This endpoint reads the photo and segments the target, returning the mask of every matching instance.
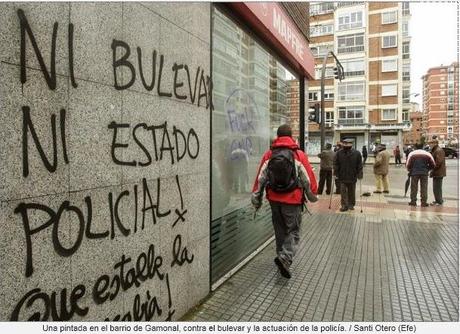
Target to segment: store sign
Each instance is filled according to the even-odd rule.
[[[286,50],[291,55],[292,55],[302,68],[314,78],[314,59],[306,40],[296,25],[279,4],[275,3],[269,3],[249,2],[244,4],[252,13]]]

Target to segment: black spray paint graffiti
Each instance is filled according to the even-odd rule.
[[[160,54],[159,59],[159,67],[157,72],[157,51],[153,49],[151,58],[152,68],[152,74],[150,83],[146,82],[142,60],[142,51],[140,47],[136,47],[138,70],[143,86],[147,91],[152,91],[156,84],[158,96],[170,97],[174,96],[177,100],[184,100],[189,99],[191,103],[200,106],[200,102],[204,97],[206,109],[210,108],[211,94],[211,81],[209,76],[205,75],[204,70],[199,67],[196,69],[194,82],[192,82],[191,74],[188,65],[174,63],[171,69],[173,73],[173,87],[167,90],[162,87],[162,80],[164,72],[164,55]],[[124,90],[129,88],[136,82],[136,71],[132,61],[128,60],[131,54],[131,48],[126,42],[114,39],[112,45],[114,86],[118,90]],[[129,71],[129,80],[125,79],[126,84],[121,84],[119,78],[117,69],[121,67],[126,67]],[[186,91],[179,92],[179,89],[184,87],[184,81],[179,79],[179,74],[186,75],[188,86],[188,96]],[[122,57],[117,58],[117,54],[121,53],[124,50]],[[124,75],[128,74],[124,71]]]
[[[21,38],[20,60],[21,70],[21,83],[23,84],[27,82],[26,63],[26,35],[28,36],[33,48],[43,74],[50,90],[56,90],[56,43],[58,28],[58,24],[56,21],[53,26],[53,31],[51,41],[50,70],[48,70],[31,28],[22,9],[18,9],[17,14],[20,22]],[[72,23],[69,23],[68,28],[68,37],[69,71],[72,87],[77,88],[78,86],[75,79],[74,66],[74,52],[73,48],[74,32],[74,27]]]
[[[114,239],[118,234],[127,237],[145,229],[145,224],[148,219],[149,212],[151,216],[151,224],[156,225],[158,219],[169,216],[172,210],[161,210],[161,183],[160,179],[156,179],[157,189],[155,202],[153,200],[145,177],[142,181],[142,205],[140,202],[138,191],[138,186],[134,184],[132,192],[125,190],[118,194],[110,192],[108,195],[108,204],[110,215],[110,224],[105,231],[93,231],[92,224],[93,213],[92,200],[89,195],[84,198],[86,210],[71,204],[69,201],[65,201],[55,210],[45,205],[38,203],[27,203],[23,202],[18,205],[14,212],[21,216],[25,235],[26,247],[25,276],[30,277],[34,273],[33,258],[33,237],[40,232],[48,228],[52,228],[52,240],[53,248],[58,255],[65,257],[71,256],[77,252],[81,245],[84,239]],[[66,217],[65,213],[72,213],[78,218],[77,233],[76,239],[71,242],[71,246],[66,247],[60,237],[60,226],[64,217]],[[123,222],[120,216],[120,204],[121,200],[130,202],[135,208],[134,217],[128,221],[126,218]],[[181,205],[181,212],[178,208],[174,212],[177,217],[174,220],[174,226],[178,220],[185,220],[184,216],[187,210],[183,211],[183,199],[178,177],[176,176],[179,197]],[[33,227],[30,221],[30,217],[36,212],[41,212],[45,213],[49,216],[48,220]],[[141,226],[138,228],[138,216],[139,208],[142,213],[141,222]]]
[[[52,146],[53,147],[52,162],[49,161],[39,140],[34,126],[32,121],[30,108],[27,105],[22,107],[23,118],[22,141],[23,173],[23,177],[27,177],[29,174],[29,131],[38,152],[47,170],[52,173],[56,171],[58,165],[57,142],[58,141],[56,127],[56,115],[52,113],[51,118]],[[63,157],[65,164],[69,164],[66,141],[66,129],[65,127],[66,113],[65,109],[61,109],[59,119],[60,137]]]
[[[162,270],[163,258],[160,254],[155,254],[155,248],[152,243],[146,252],[141,252],[135,261],[125,255],[113,266],[114,273],[101,275],[95,282],[91,290],[92,300],[98,305],[115,300],[121,292],[125,292],[134,287],[140,287],[144,283],[156,278],[160,281],[165,281],[168,294],[168,314],[164,321],[170,321],[175,312],[171,295],[169,275]],[[25,319],[31,321],[67,321],[72,319],[76,313],[83,318],[89,311],[91,306],[84,306],[82,301],[89,290],[82,284],[77,284],[68,296],[67,288],[63,288],[60,292],[52,291],[50,295],[38,288],[32,289],[23,296],[16,305],[9,320],[14,321]],[[116,321],[148,321],[163,314],[163,309],[157,296],[153,295],[151,291],[146,290],[144,300],[139,293],[134,297],[132,310],[123,315],[117,315],[111,320]],[[193,263],[193,257],[186,263]],[[31,315],[26,314],[33,311]],[[185,252],[189,251],[184,247]]]
[[[198,136],[193,128],[189,129],[186,136],[184,132],[175,126],[173,126],[172,134],[168,126],[167,122],[157,125],[148,125],[145,123],[136,124],[131,131],[131,125],[127,123],[121,123],[111,122],[108,126],[109,130],[113,130],[113,136],[111,150],[112,161],[118,165],[147,167],[153,163],[152,155],[155,161],[162,161],[164,152],[169,152],[171,164],[181,161],[186,155],[192,159],[198,158],[200,145]],[[143,151],[146,160],[141,161],[137,160],[128,161],[124,161],[119,158],[122,154],[116,154],[115,152],[121,149],[128,149],[129,144],[125,143],[120,143],[118,137],[118,132],[124,129],[130,130],[130,134],[138,147]],[[150,139],[148,143],[142,142],[141,137],[147,135]],[[174,145],[171,141],[172,136],[174,139]],[[158,136],[161,136],[161,144],[158,137]]]

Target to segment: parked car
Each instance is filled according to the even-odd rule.
[[[445,147],[443,148],[446,157],[454,158],[458,158],[458,149],[454,148]]]

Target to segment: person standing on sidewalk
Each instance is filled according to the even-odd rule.
[[[365,165],[368,155],[367,148],[365,144],[362,148],[362,154],[363,162],[363,166]]]
[[[340,194],[340,183],[338,178],[336,174],[334,178],[335,186],[335,194]],[[337,154],[343,147],[343,143],[340,141],[338,141],[334,149],[334,153]]]
[[[398,144],[395,148],[393,154],[394,152],[395,162],[395,163],[398,168],[401,164],[401,152]]]
[[[390,153],[386,149],[386,144],[382,144],[377,147],[377,153],[373,167],[376,181],[376,190],[373,192],[378,194],[382,193],[382,185],[383,187],[383,193],[389,193],[389,182],[388,177],[390,157]]]
[[[341,202],[341,206],[340,211],[343,212],[349,210],[353,210],[356,203],[355,196],[357,179],[362,179],[363,173],[362,157],[360,152],[352,148],[352,142],[346,139],[342,141],[343,147],[341,150],[336,153],[334,160],[334,174],[338,179],[340,184]]]
[[[430,204],[437,206],[443,205],[442,187],[442,183],[443,179],[446,175],[446,171],[445,154],[444,150],[438,145],[438,140],[433,138],[429,143],[431,149],[431,153],[433,157],[435,162],[435,166],[429,176],[433,178],[433,192],[435,200]]]
[[[332,150],[332,145],[328,143],[323,151],[317,155],[320,159],[319,188],[317,194],[322,195],[325,182],[326,184],[326,193],[328,196],[331,192],[332,178],[332,173],[334,154]]]
[[[429,171],[435,167],[435,162],[431,154],[423,149],[423,145],[418,143],[415,146],[415,150],[411,152],[408,156],[406,163],[406,167],[409,172],[411,180],[411,189],[410,194],[411,200],[408,204],[411,206],[416,206],[418,187],[419,181],[420,183],[421,207],[428,207],[427,199],[427,195],[428,177]]]
[[[270,204],[272,213],[272,221],[275,233],[277,256],[274,261],[283,277],[291,278],[290,266],[296,253],[300,237],[300,229],[302,206],[305,200],[305,195],[310,201],[316,201],[317,185],[316,178],[307,156],[298,146],[292,137],[291,127],[285,124],[279,127],[277,131],[277,138],[273,141],[271,149],[265,152],[261,160],[253,188],[251,201],[256,210],[262,205],[262,195],[266,187],[266,196]],[[287,166],[286,171],[276,175],[276,171],[283,165]],[[288,179],[285,186],[281,185],[280,178]],[[295,180],[291,180],[291,170],[295,171]]]

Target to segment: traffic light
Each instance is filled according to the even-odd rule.
[[[343,71],[344,70],[338,67],[334,67],[333,72],[334,70],[334,75],[335,79],[343,80],[345,77]]]
[[[308,120],[312,122],[316,122],[316,123],[320,124],[320,105],[319,103],[315,103],[314,106],[310,107],[309,110]]]

